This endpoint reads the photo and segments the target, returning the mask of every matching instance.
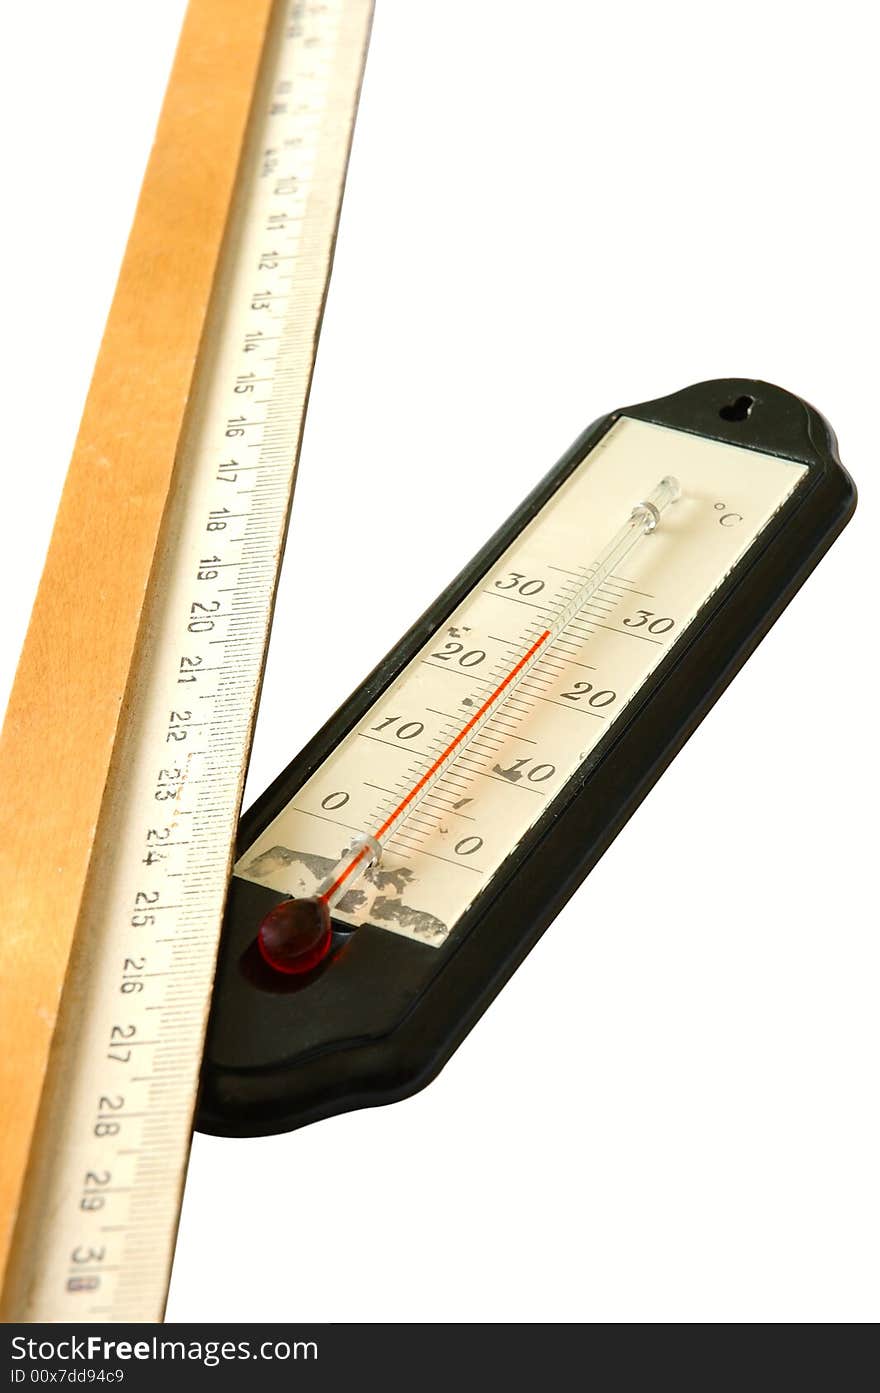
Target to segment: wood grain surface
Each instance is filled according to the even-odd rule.
[[[124,719],[126,690],[228,213],[272,4],[269,0],[191,0],[85,409],[0,741],[0,879],[5,889],[0,938],[0,1265],[5,1268],[27,1172],[28,1158],[113,751]]]

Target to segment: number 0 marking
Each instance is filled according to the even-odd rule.
[[[468,856],[473,854],[479,850],[483,845],[483,839],[478,836],[470,836],[463,839],[456,844],[454,849],[457,855]]]

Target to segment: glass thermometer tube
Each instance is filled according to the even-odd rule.
[[[313,970],[328,953],[332,941],[331,910],[366,871],[380,862],[383,850],[454,761],[462,755],[486,723],[515,692],[525,677],[613,572],[618,569],[642,539],[655,530],[666,507],[682,495],[678,479],[666,475],[646,498],[635,504],[628,519],[588,569],[584,581],[552,621],[521,656],[479,708],[376,829],[356,837],[314,896],[284,900],[266,915],[259,929],[258,944],[263,959],[277,971],[300,974]]]

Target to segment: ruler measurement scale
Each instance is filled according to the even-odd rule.
[[[116,794],[91,878],[57,1050],[67,1060],[65,1088],[42,1123],[52,1145],[41,1149],[26,1252],[19,1257],[17,1304],[24,1319],[157,1319],[162,1313],[176,1228],[229,862],[281,549],[370,18],[367,0],[290,5],[269,58],[273,70],[235,211],[191,418],[178,465],[180,484],[155,589]]]

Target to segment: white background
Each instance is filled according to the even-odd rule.
[[[840,1321],[877,1319],[878,1218],[876,843],[876,608],[871,564],[876,553],[877,357],[876,73],[869,6],[744,0],[737,7],[567,0],[379,0],[249,786],[253,799],[587,424],[604,411],[721,374],[767,377],[810,399],[831,421],[862,492],[860,513],[662,781],[436,1082],[413,1100],[263,1141],[195,1140],[169,1309],[171,1320]],[[54,2],[5,9],[0,36],[2,163],[2,696],[8,692],[179,29],[183,0]],[[323,643],[325,620],[355,619],[349,647]],[[348,511],[323,530],[344,481]]]

